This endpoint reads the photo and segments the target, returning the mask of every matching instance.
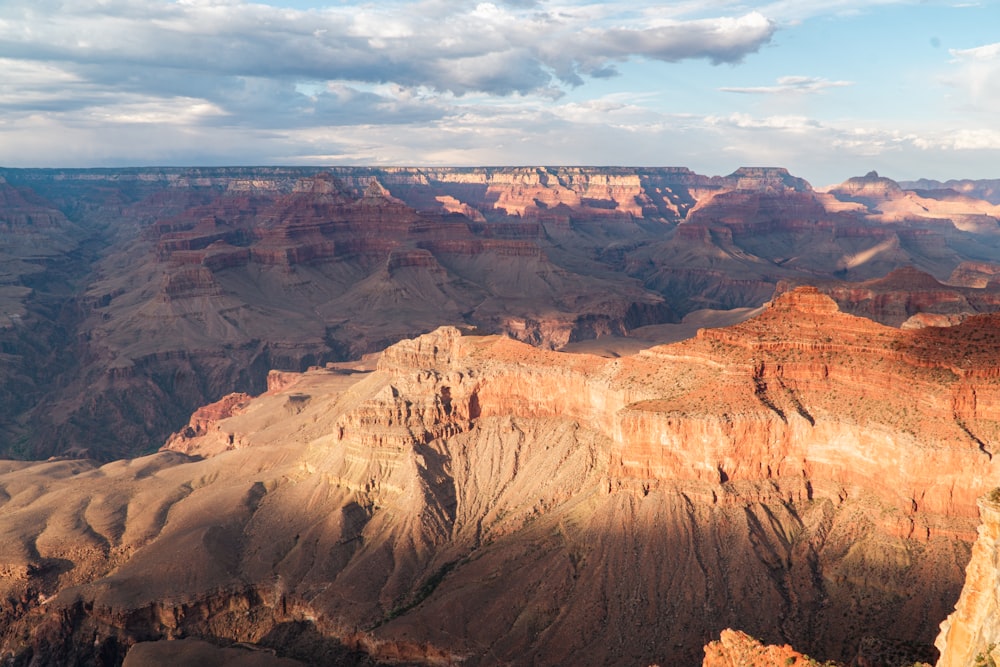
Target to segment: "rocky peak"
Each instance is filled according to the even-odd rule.
[[[780,295],[766,305],[772,312],[792,312],[821,315],[840,312],[836,302],[829,296],[821,292],[815,286],[801,286]]]
[[[345,190],[344,184],[336,177],[332,174],[328,173],[321,173],[311,177],[302,178],[294,185],[293,192],[298,193],[323,194],[343,194]]]
[[[836,196],[851,198],[864,198],[893,199],[903,196],[903,190],[894,180],[881,176],[874,170],[861,177],[853,177],[829,191]]]

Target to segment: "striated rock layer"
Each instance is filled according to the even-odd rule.
[[[89,462],[6,463],[0,471],[0,569],[0,651],[15,661],[67,662],[122,655],[137,642],[189,637],[269,647],[282,632],[317,639],[310,645],[358,659],[428,664],[698,664],[704,644],[726,627],[737,627],[769,643],[788,643],[820,659],[851,660],[867,637],[889,637],[927,646],[957,598],[974,533],[977,499],[996,478],[997,407],[1000,396],[995,316],[973,316],[954,328],[901,331],[843,313],[815,288],[782,294],[759,317],[726,329],[704,329],[695,339],[618,359],[548,352],[499,336],[469,336],[452,327],[389,347],[374,370],[347,363],[276,378],[271,391],[249,401],[238,395],[200,413],[159,454],[101,465]],[[278,656],[316,662],[318,653],[287,655]]]

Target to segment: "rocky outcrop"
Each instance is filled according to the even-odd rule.
[[[833,194],[846,198],[864,202],[870,205],[873,201],[898,199],[904,196],[904,192],[900,185],[891,179],[881,176],[874,170],[861,177],[853,177],[829,191]]]
[[[862,316],[890,326],[909,326],[918,328],[922,326],[956,324],[969,315],[1000,311],[1000,284],[973,287],[942,283],[928,273],[907,265],[894,270],[886,276],[856,283],[834,282],[825,281],[817,284],[817,288],[835,300],[843,311]],[[793,288],[793,283],[785,282],[778,285],[776,292],[781,293]]]
[[[1000,282],[1000,265],[983,262],[973,262],[965,261],[955,268],[948,280],[948,284],[974,288],[985,288],[992,282]]]
[[[935,643],[941,655],[936,667],[973,667],[995,663],[1000,657],[1000,578],[1000,566],[997,561],[997,555],[1000,548],[1000,491],[994,490],[980,498],[979,507],[981,519],[978,535],[966,573],[965,585],[954,611],[941,625],[941,631]]]
[[[788,646],[765,646],[745,633],[728,629],[721,633],[720,639],[706,645],[703,667],[811,667],[819,664]]]

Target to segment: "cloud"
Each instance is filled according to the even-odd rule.
[[[749,130],[775,130],[795,132],[819,128],[819,122],[804,116],[793,116],[789,115],[769,116],[757,118],[745,113],[733,113],[727,116],[710,116],[706,117],[707,124],[716,127],[728,127]]]
[[[784,76],[777,79],[777,85],[771,86],[743,87],[720,87],[719,91],[746,94],[755,94],[778,95],[819,93],[831,88],[849,86],[854,84],[850,81],[830,81],[822,78],[803,76]]]
[[[27,61],[56,63],[68,70],[95,77],[94,70],[104,70],[103,83],[135,83],[149,70],[210,73],[219,76],[243,76],[397,84],[455,93],[485,92],[499,95],[536,93],[555,85],[579,85],[590,73],[607,77],[615,62],[639,56],[670,62],[700,57],[715,62],[736,62],[769,41],[775,28],[763,15],[755,12],[741,16],[679,21],[657,27],[604,27],[591,24],[592,11],[546,11],[543,3],[518,2],[466,4],[434,1],[355,6],[334,6],[321,10],[301,11],[240,2],[137,0],[115,0],[63,3],[52,0],[13,0],[0,7],[0,57]]]
[[[948,151],[1000,150],[1000,131],[989,128],[963,128],[951,132],[925,136],[913,137],[913,144],[922,150],[935,151],[943,150]]]
[[[705,58],[716,64],[727,62],[740,62],[747,54],[755,52],[763,45],[770,41],[776,28],[773,23],[758,12],[752,12],[742,16],[675,22],[647,29],[612,29],[604,31],[589,31],[586,40],[599,55],[625,57],[638,55],[657,60],[672,62],[690,58]]]
[[[776,27],[760,13],[683,20],[681,13],[665,16],[610,1],[556,4],[549,0],[503,0],[463,3],[447,0],[328,3],[324,9],[299,10],[240,0],[4,0],[0,5],[0,115],[0,161],[9,164],[67,164],[89,153],[94,164],[244,162],[255,151],[264,162],[301,156],[367,156],[378,162],[391,155],[411,164],[443,153],[429,145],[416,152],[424,137],[454,140],[454,127],[472,128],[468,119],[478,116],[495,121],[497,108],[511,120],[527,109],[533,113],[592,80],[614,78],[628,60],[737,62],[769,41]],[[471,143],[468,155],[479,155],[491,133],[480,123],[462,137]],[[507,146],[517,143],[513,126],[501,139]],[[619,111],[611,120],[622,126],[627,115]]]
[[[955,67],[953,75],[946,78],[945,82],[964,91],[970,103],[994,114],[996,106],[1000,101],[1000,42],[972,48],[959,50],[955,49],[949,50],[952,57],[951,64]]]

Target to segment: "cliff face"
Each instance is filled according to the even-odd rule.
[[[997,374],[987,360],[996,323],[971,319],[947,332],[901,331],[838,312],[835,303],[812,289],[782,295],[757,319],[619,360],[553,353],[498,336],[471,336],[449,327],[387,348],[374,371],[348,363],[275,378],[271,391],[249,401],[239,395],[199,413],[158,455],[99,466],[89,462],[9,463],[0,471],[3,575],[1,639],[4,652],[80,658],[101,650],[123,653],[138,640],[196,637],[261,644],[293,627],[373,658],[432,664],[491,664],[530,657],[539,664],[697,664],[706,638],[735,625],[768,642],[787,642],[817,657],[850,660],[866,635],[929,643],[958,594],[975,525],[975,501],[998,472],[988,450],[996,439]]]
[[[954,611],[941,625],[941,631],[935,643],[941,654],[937,667],[973,667],[992,663],[1000,659],[1000,596],[1000,564],[997,559],[1000,542],[1000,498],[995,491],[979,499],[981,523],[966,574],[965,585]]]

